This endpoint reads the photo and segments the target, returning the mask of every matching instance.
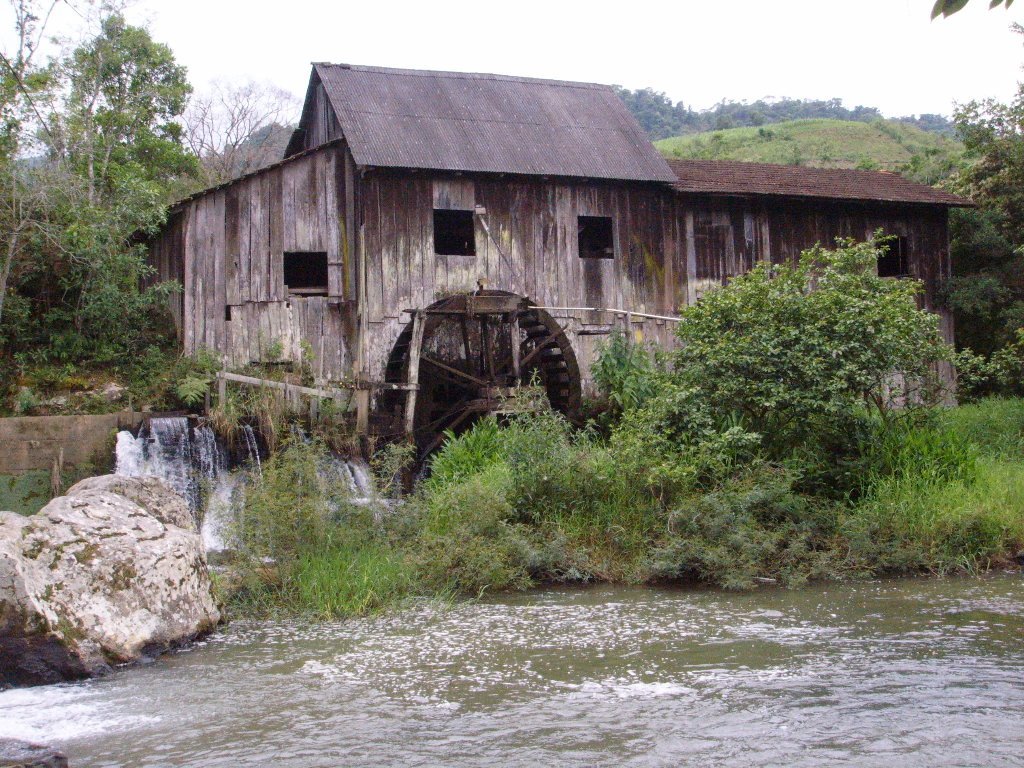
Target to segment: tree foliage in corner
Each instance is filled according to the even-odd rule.
[[[940,16],[947,17],[960,11],[968,4],[969,0],[936,0],[931,13],[932,20]],[[1012,4],[1014,0],[989,0],[989,9],[993,9],[1002,5],[1008,9]]]
[[[8,56],[0,111],[5,117],[5,163],[3,167],[4,211],[10,219],[25,218],[24,235],[12,246],[14,229],[8,229],[3,275],[8,276],[0,325],[1,355],[22,365],[45,362],[115,364],[126,363],[148,345],[165,340],[163,300],[171,286],[140,287],[150,275],[137,234],[153,231],[163,223],[165,204],[185,187],[196,170],[196,159],[183,148],[179,119],[191,92],[184,67],[177,65],[169,48],[154,41],[147,30],[127,24],[117,8],[104,3],[93,20],[95,33],[64,57],[40,66],[23,54]],[[39,40],[47,10],[39,0],[19,0],[18,39]]]

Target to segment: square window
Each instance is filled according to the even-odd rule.
[[[328,269],[326,252],[285,252],[283,256],[283,263],[284,281],[289,293],[300,295],[327,295],[328,289]]]
[[[475,239],[474,212],[470,210],[458,210],[434,209],[433,213],[434,235],[434,250],[436,255],[459,256],[475,256]]]
[[[614,258],[614,238],[613,223],[611,217],[597,216],[578,216],[578,253],[581,258],[598,258],[609,259]]]
[[[883,243],[881,247],[882,254],[878,257],[877,266],[878,277],[900,277],[909,275],[907,259],[908,253],[908,242],[906,236],[896,236]]]

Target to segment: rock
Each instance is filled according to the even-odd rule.
[[[105,477],[81,481],[30,518],[0,511],[0,686],[42,684],[87,677],[107,672],[111,665],[139,660],[211,631],[221,618],[214,599],[202,543],[186,504],[158,478]]]
[[[110,382],[95,392],[108,402],[113,403],[122,399],[127,388],[114,382]]]
[[[66,495],[83,497],[93,493],[113,493],[122,496],[144,508],[148,513],[164,523],[177,526],[188,530],[197,531],[195,518],[184,498],[172,489],[160,479],[155,477],[128,477],[117,475],[104,475],[87,478],[75,484],[68,490]]]
[[[65,755],[54,748],[11,739],[0,739],[0,768],[68,768],[68,761]]]

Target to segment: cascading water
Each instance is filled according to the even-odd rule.
[[[152,418],[135,437],[128,431],[121,431],[117,436],[115,473],[128,476],[155,476],[161,478],[186,499],[194,513],[201,509],[204,485],[211,482],[227,469],[227,456],[218,443],[212,430],[206,425],[191,426],[185,417]]]
[[[127,476],[155,476],[164,480],[187,500],[197,519],[202,519],[201,534],[207,552],[223,552],[227,547],[227,538],[231,523],[244,502],[245,491],[244,472],[232,471],[237,468],[253,469],[261,476],[262,468],[258,437],[250,425],[242,425],[240,446],[243,450],[233,457],[207,425],[191,425],[185,417],[151,418],[136,436],[125,430],[117,435],[115,473]],[[354,501],[368,501],[372,494],[369,470],[365,462],[332,458],[328,475],[348,485]]]

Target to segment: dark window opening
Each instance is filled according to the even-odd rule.
[[[328,287],[328,275],[327,256],[326,252],[285,252],[283,256],[283,263],[284,281],[289,293],[303,295],[327,295]]]
[[[228,322],[232,321],[232,305],[225,305],[225,315],[224,319]]]
[[[475,241],[474,212],[469,210],[452,210],[434,209],[433,214],[434,236],[434,250],[436,255],[465,256],[475,256]]]
[[[881,247],[882,254],[878,258],[877,269],[879,277],[901,277],[909,274],[907,259],[908,253],[908,242],[905,236],[896,236],[883,243]]]
[[[614,258],[614,244],[613,223],[611,217],[597,216],[578,216],[578,249],[580,258],[602,258],[609,259]]]

